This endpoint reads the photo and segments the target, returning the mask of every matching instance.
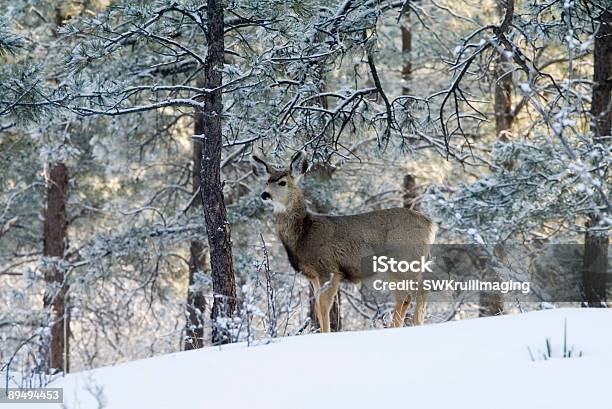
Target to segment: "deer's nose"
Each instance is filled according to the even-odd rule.
[[[267,192],[264,191],[261,195],[262,200],[266,200],[271,199],[271,195]]]

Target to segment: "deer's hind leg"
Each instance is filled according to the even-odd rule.
[[[415,309],[413,319],[413,326],[422,325],[424,324],[426,312],[427,312],[427,292],[422,288],[420,288],[416,296]]]
[[[401,291],[394,292],[395,302],[395,307],[391,323],[391,328],[404,327],[404,320],[408,309],[411,303],[412,298],[411,294]]]

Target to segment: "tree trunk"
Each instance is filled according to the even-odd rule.
[[[511,61],[510,56],[503,52],[498,54],[494,73],[495,78],[494,93],[494,106],[496,130],[497,138],[501,141],[506,143],[509,139],[509,135],[512,125],[513,120],[512,111],[512,93],[513,87],[511,74],[509,74],[509,65]],[[504,306],[503,296],[498,293],[483,293],[479,294],[479,302],[480,306],[479,313],[480,317],[499,315],[503,314]],[[498,0],[498,9],[500,16],[504,16],[506,6],[504,0]],[[514,166],[509,162],[502,165],[509,170]]]
[[[402,197],[403,201],[403,207],[415,210],[417,210],[418,187],[414,176],[410,174],[405,174],[403,181],[403,193]]]
[[[407,1],[404,6],[400,29],[401,30],[403,63],[402,68],[402,93],[406,95],[410,94],[410,86],[412,78],[412,63],[411,59],[412,43],[412,34],[410,20],[410,9],[409,7],[410,1]],[[415,176],[411,174],[405,174],[403,182],[403,207],[416,210],[416,200],[418,196],[418,185],[417,187]]]
[[[208,50],[204,71],[204,88],[215,89],[204,97],[205,107],[203,114],[205,138],[203,142],[201,169],[201,195],[207,231],[213,286],[213,294],[214,298],[211,316],[213,322],[212,341],[214,345],[233,342],[228,329],[219,319],[232,317],[236,307],[236,292],[232,256],[230,228],[226,218],[226,210],[220,177],[220,166],[223,142],[221,117],[223,113],[222,93],[221,89],[224,58],[224,15],[221,0],[209,0],[207,6],[208,25],[206,34]]]
[[[494,88],[494,104],[496,131],[497,138],[503,142],[509,141],[509,134],[514,120],[512,110],[512,97],[513,85],[511,67],[512,58],[508,53],[501,51],[497,56],[494,72],[495,83]],[[513,0],[497,0],[497,8],[500,19],[503,18],[507,9],[514,10]],[[512,164],[507,164],[506,168],[511,170]]]
[[[411,2],[410,0],[404,4],[400,24],[402,48],[401,47],[402,55],[402,94],[406,95],[410,94],[410,86],[412,79],[412,62],[411,58],[412,44],[412,33],[410,19],[410,10],[409,6]],[[414,175],[410,174],[405,174],[403,182],[403,206],[407,208],[416,209],[416,199],[418,195],[418,189]]]
[[[63,271],[59,268],[53,267],[44,273],[47,286],[43,299],[45,309],[51,309],[52,315],[50,338],[47,354],[48,359],[46,363],[49,372],[56,370],[68,372],[69,368],[68,342],[69,326],[69,320],[66,311],[67,288]],[[68,172],[66,166],[62,163],[51,164],[47,192],[47,204],[44,221],[43,248],[43,256],[63,259],[67,240],[67,227],[66,204],[68,181]]]
[[[511,61],[509,56],[504,53],[500,53],[497,58],[495,70],[494,104],[496,131],[497,138],[503,142],[509,141],[509,133],[511,129],[513,120],[512,113],[512,93],[513,87],[511,74],[508,69]],[[506,166],[508,169],[512,166]]]
[[[594,143],[607,144],[606,138],[611,136],[612,117],[612,10],[607,10],[600,15],[598,19],[600,27],[595,37],[594,48],[594,68],[591,113],[593,118],[592,129],[594,136]],[[585,243],[583,259],[583,282],[585,301],[589,307],[603,307],[606,300],[606,276],[608,272],[608,253],[609,239],[607,235],[590,230],[599,225],[602,217],[601,213],[593,213],[588,216],[586,224]]]
[[[410,86],[412,74],[412,63],[411,59],[412,43],[412,33],[410,25],[410,12],[409,5],[410,1],[407,1],[404,7],[404,11],[400,25],[402,44],[402,94],[406,95],[410,94]]]
[[[204,244],[198,240],[191,240],[190,245],[189,274],[189,286],[187,298],[187,314],[186,335],[184,349],[188,350],[202,348],[204,343],[203,337],[204,333],[204,314],[206,306],[206,300],[203,293],[193,286],[195,282],[195,274],[203,270]],[[193,145],[192,191],[195,196],[200,188],[200,176],[202,149],[202,143],[198,140],[194,138]],[[204,118],[201,112],[195,112],[194,135],[202,135],[204,132]],[[195,201],[194,205],[199,202]]]

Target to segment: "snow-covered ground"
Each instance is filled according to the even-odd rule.
[[[361,332],[308,335],[282,339],[270,344],[247,347],[242,344],[172,354],[69,375],[49,386],[64,387],[65,406],[69,409],[98,409],[98,403],[93,396],[97,391],[109,409],[254,408],[388,408],[393,407],[449,409],[508,408],[523,409],[611,407],[610,376],[612,369],[612,309],[558,309],[516,315],[459,321],[413,328],[377,330]],[[582,357],[562,359],[564,319],[567,324],[569,346],[573,345],[575,353],[582,352]],[[552,339],[553,359],[533,362],[530,357],[528,347],[536,354],[545,351],[547,336]],[[26,405],[30,408],[56,409],[61,405]],[[9,409],[11,405],[1,405],[2,409]],[[23,403],[13,408],[24,409]]]

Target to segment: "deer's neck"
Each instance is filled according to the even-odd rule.
[[[305,233],[306,225],[308,214],[303,196],[300,192],[291,202],[291,203],[284,211],[277,213],[276,220],[276,228],[278,236],[285,246],[289,247],[291,250],[296,251],[297,246],[300,239]]]

